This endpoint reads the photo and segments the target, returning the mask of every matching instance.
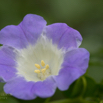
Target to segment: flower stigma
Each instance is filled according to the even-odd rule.
[[[41,62],[41,67],[39,64],[35,64],[35,67],[40,70],[33,70],[35,71],[33,72],[37,73],[39,79],[40,78],[42,80],[44,80],[49,76],[51,75],[48,63],[46,66],[45,65],[45,63],[42,59]],[[43,67],[45,66],[45,68]],[[42,69],[40,69],[40,68],[41,68]]]

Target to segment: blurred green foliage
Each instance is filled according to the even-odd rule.
[[[37,14],[41,16],[46,20],[48,24],[51,24],[57,22],[61,22],[66,23],[70,26],[78,30],[81,34],[83,38],[83,42],[81,46],[82,47],[87,49],[90,53],[90,61],[88,69],[86,74],[77,80],[71,85],[67,91],[62,92],[57,89],[55,94],[50,98],[44,99],[38,97],[35,100],[27,101],[17,99],[9,95],[6,95],[3,91],[3,85],[5,84],[0,83],[0,103],[103,103],[103,53],[103,0],[53,0],[0,0],[0,29],[8,25],[16,25],[20,23],[25,15],[29,13]]]

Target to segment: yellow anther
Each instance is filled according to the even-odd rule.
[[[35,68],[36,66],[39,70],[41,68],[39,64],[35,64]]]
[[[40,73],[40,70],[34,70],[35,73]]]
[[[45,73],[46,69],[46,68],[40,70],[42,71],[40,72]]]
[[[46,66],[46,69],[50,68],[49,67],[48,63]]]
[[[41,65],[44,66],[45,66],[45,63],[42,59],[41,61]]]

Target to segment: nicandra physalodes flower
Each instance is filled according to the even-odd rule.
[[[89,57],[89,53],[86,49],[82,48],[79,48],[80,45],[82,41],[82,37],[78,31],[68,26],[67,24],[63,23],[55,23],[50,25],[46,25],[46,21],[40,16],[32,14],[29,14],[25,16],[23,20],[20,24],[16,26],[14,25],[10,25],[3,28],[0,32],[0,44],[4,44],[3,45],[0,49],[0,76],[6,83],[4,87],[4,91],[8,94],[10,94],[18,98],[27,100],[34,99],[38,96],[44,98],[49,97],[53,95],[57,87],[61,90],[67,90],[71,83],[77,79],[86,72],[86,70],[88,66]]]

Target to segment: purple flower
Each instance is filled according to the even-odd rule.
[[[6,83],[4,87],[4,91],[8,94],[10,94],[18,98],[26,100],[34,99],[38,96],[44,98],[52,96],[54,94],[57,87],[61,90],[67,90],[71,83],[77,79],[86,72],[86,70],[88,66],[89,57],[89,53],[86,49],[82,48],[78,48],[82,42],[82,38],[79,32],[76,30],[68,26],[64,23],[56,23],[49,25],[46,26],[46,21],[40,16],[32,14],[29,14],[25,16],[23,20],[18,26],[12,25],[7,26],[0,31],[0,44],[4,44],[3,45],[0,49],[0,78]]]

